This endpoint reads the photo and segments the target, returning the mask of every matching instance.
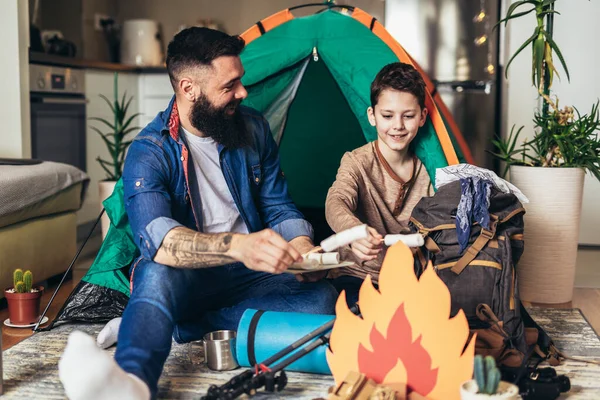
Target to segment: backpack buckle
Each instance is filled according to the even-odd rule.
[[[484,228],[482,228],[481,235],[482,236],[487,239],[490,240],[494,237],[495,233],[495,232],[489,230]]]

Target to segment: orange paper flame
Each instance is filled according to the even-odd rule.
[[[336,307],[337,318],[331,334],[330,349],[327,354],[327,361],[338,385],[350,371],[357,371],[378,382],[397,387],[404,387],[430,399],[451,400],[460,398],[459,385],[472,377],[475,338],[469,339],[468,323],[462,310],[454,317],[450,319],[450,292],[431,267],[427,268],[418,280],[414,273],[412,252],[400,242],[389,248],[380,272],[379,291],[375,289],[369,276],[365,280],[358,295],[362,318],[351,313],[346,304],[345,295],[339,298]]]

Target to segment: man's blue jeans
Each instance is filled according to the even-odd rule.
[[[244,311],[250,308],[272,311],[299,312],[322,314],[335,314],[336,290],[325,280],[314,283],[299,283],[292,274],[273,275],[250,270],[239,263],[212,268],[196,269],[174,268],[143,259],[133,270],[133,290],[121,322],[115,359],[122,369],[137,376],[147,383],[154,399],[157,393],[157,384],[170,351],[172,338],[181,343],[201,339],[205,333],[220,329],[237,330],[238,323]]]

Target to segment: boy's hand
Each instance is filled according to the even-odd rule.
[[[352,250],[355,255],[362,261],[368,261],[376,259],[378,255],[382,248],[382,242],[383,236],[378,233],[375,229],[371,227],[366,227],[369,235],[366,239],[362,239],[354,242],[351,245]]]
[[[311,250],[315,248],[315,247],[311,239],[307,236],[298,236],[290,241],[289,244],[297,250],[300,254],[304,254]]]

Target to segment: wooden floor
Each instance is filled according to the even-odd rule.
[[[572,302],[563,304],[552,305],[551,307],[560,308],[580,308],[587,319],[598,334],[600,331],[600,289],[576,288],[574,292],[574,297]],[[86,271],[85,269],[73,269],[73,278],[65,282],[59,291],[53,302],[47,314],[51,322],[54,319],[63,304],[70,293],[84,275]],[[2,350],[8,349],[23,340],[33,335],[31,328],[13,328],[2,325]],[[47,305],[57,285],[56,283],[45,292],[42,298],[42,309]],[[0,320],[3,321],[9,317],[7,308],[0,310]],[[536,306],[547,306],[539,304],[532,304]]]

